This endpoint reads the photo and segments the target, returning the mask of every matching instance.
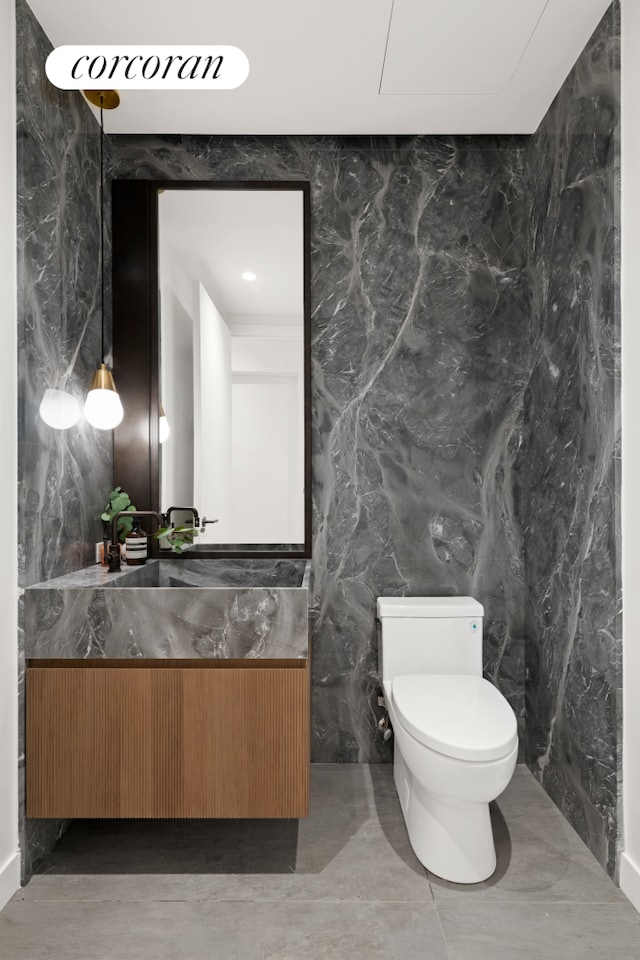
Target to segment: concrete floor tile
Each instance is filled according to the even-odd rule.
[[[501,809],[507,813],[514,814],[534,808],[549,810],[549,805],[555,806],[539,783],[525,764],[517,764],[513,776],[508,786],[497,799]]]
[[[302,960],[353,960],[361,957],[370,960],[448,960],[434,905],[362,904],[316,904],[311,911],[306,904],[202,903],[88,904],[12,903],[0,917],[0,956],[9,960]]]
[[[268,875],[184,874],[83,876],[53,875],[36,877],[15,895],[12,902],[63,901],[101,902],[190,901],[317,902],[321,901],[342,902],[433,903],[433,896],[425,872],[413,873],[405,869],[397,870],[389,860],[373,856],[361,856],[356,848],[346,852],[344,862],[335,862],[319,874]]]
[[[427,877],[410,848],[389,765],[313,765],[311,816],[300,821],[124,821],[75,823],[44,866],[44,871],[16,895],[0,917],[0,959],[7,960],[340,960],[636,960],[640,957],[640,919],[527,770],[521,766],[493,809],[499,862],[495,876],[483,884],[462,886]]]
[[[545,806],[538,808],[533,806],[513,814],[503,813],[503,800],[492,806],[492,821],[496,846],[497,866],[495,874],[485,882],[468,886],[450,883],[429,874],[434,897],[438,903],[452,900],[495,901],[539,901],[596,902],[625,901],[624,897],[566,820],[548,799]]]
[[[438,906],[438,912],[451,960],[568,960],[637,960],[640,955],[640,917],[628,903],[591,904],[537,903],[472,904],[465,900],[465,905],[451,903]]]
[[[130,897],[141,900],[265,900],[402,901],[429,902],[432,898],[425,871],[411,850],[389,767],[314,765],[312,769],[312,801],[310,817],[299,821],[258,820],[252,821],[78,821],[73,823],[24,893],[24,898],[122,900]],[[52,882],[67,877],[67,883]]]

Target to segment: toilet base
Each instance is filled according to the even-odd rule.
[[[467,884],[480,882],[489,878],[496,869],[496,855],[488,803],[465,803],[452,800],[444,802],[427,793],[411,774],[396,741],[394,753],[394,778],[411,845],[417,857],[427,870],[448,881]]]

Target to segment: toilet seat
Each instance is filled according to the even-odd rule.
[[[426,746],[451,758],[476,762],[497,760],[510,754],[517,745],[517,724],[514,712],[502,694],[488,680],[470,675],[402,675],[394,678],[391,692],[399,720],[408,732]]]

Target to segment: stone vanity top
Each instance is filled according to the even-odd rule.
[[[308,657],[308,593],[310,561],[275,559],[257,560],[161,559],[113,573],[97,565],[29,587],[25,592],[25,614],[26,654],[29,659],[258,659],[303,659]]]

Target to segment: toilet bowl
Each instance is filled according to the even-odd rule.
[[[394,778],[412,847],[422,865],[438,876],[457,883],[475,883],[489,878],[496,868],[496,857],[488,804],[506,788],[514,771],[518,749],[516,717],[504,696],[481,675],[482,606],[471,598],[379,598],[378,613],[381,623],[382,684],[394,736]]]

